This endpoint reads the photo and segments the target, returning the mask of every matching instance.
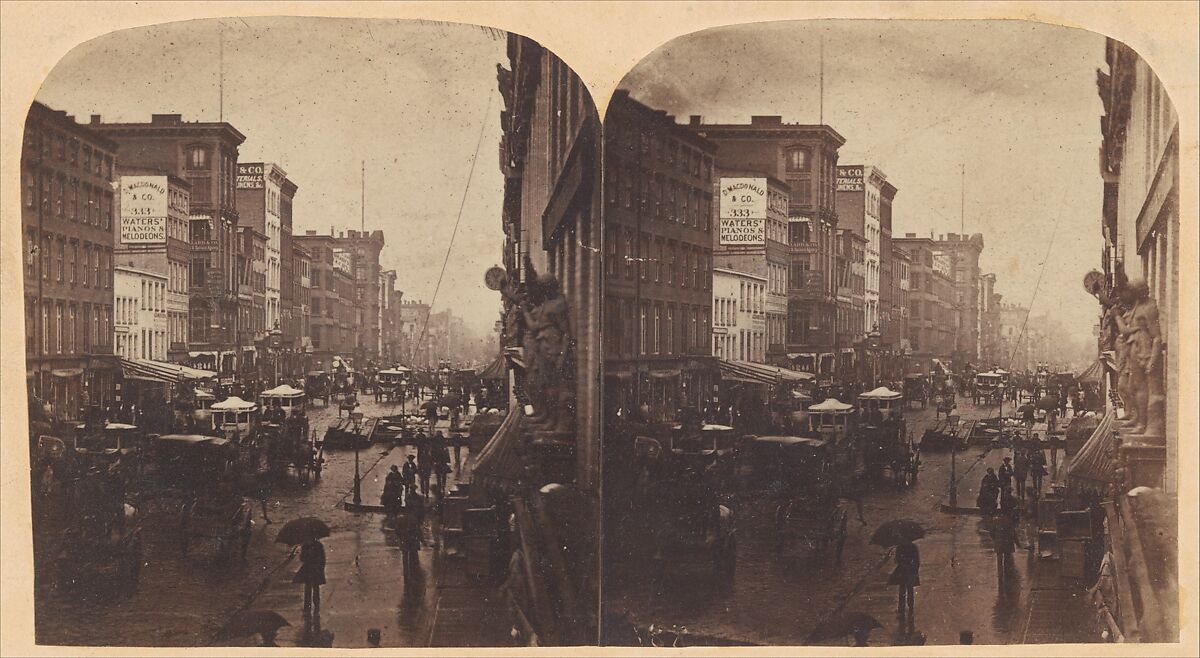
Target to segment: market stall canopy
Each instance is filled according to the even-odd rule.
[[[210,409],[221,411],[249,411],[255,409],[256,405],[241,398],[236,396],[231,396],[225,400],[213,404]]]
[[[859,395],[859,399],[881,400],[897,400],[903,397],[901,393],[889,389],[885,386],[881,386],[871,391]]]
[[[121,358],[121,364],[124,375],[174,384],[182,383],[187,380],[209,379],[216,376],[215,372],[191,367],[180,364],[170,363],[150,360]]]
[[[818,412],[848,412],[854,409],[853,405],[843,403],[834,398],[828,398],[822,402],[811,406],[807,410]]]
[[[764,364],[738,360],[720,359],[719,364],[723,380],[727,379],[773,385],[785,382],[801,382],[815,379],[813,374]]]
[[[263,397],[279,397],[283,398],[288,397],[298,397],[304,395],[304,391],[293,387],[287,384],[283,384],[274,388],[264,391],[260,395]]]
[[[503,421],[488,442],[479,453],[472,476],[487,486],[493,486],[507,490],[514,490],[525,471],[525,464],[520,452],[522,448],[521,426],[524,415],[519,408],[514,406],[510,408]]]
[[[492,362],[478,372],[478,376],[482,379],[487,380],[503,380],[506,376],[506,365],[504,357],[501,355],[495,358]]]
[[[215,395],[207,390],[199,389],[194,389],[193,392],[194,397],[198,399],[215,399]]]

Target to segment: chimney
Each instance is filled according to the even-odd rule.
[[[151,125],[177,125],[182,123],[180,114],[152,114],[151,119]]]
[[[769,116],[761,115],[756,115],[751,117],[751,125],[759,125],[763,126],[772,125],[782,125],[782,119],[780,115],[773,115]]]
[[[91,114],[90,117],[90,123],[93,125],[97,125],[101,123],[101,114]]]
[[[701,124],[702,115],[689,115],[689,124],[693,126],[697,126]]]

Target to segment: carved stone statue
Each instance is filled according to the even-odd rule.
[[[1132,367],[1131,350],[1131,341],[1134,331],[1131,293],[1127,285],[1117,290],[1119,303],[1114,306],[1115,311],[1113,317],[1117,329],[1115,339],[1115,355],[1117,374],[1117,391],[1123,401],[1126,414],[1124,421],[1136,426],[1139,421],[1138,412],[1139,408],[1135,401],[1136,391],[1134,382],[1135,374]]]
[[[573,423],[574,382],[566,366],[570,339],[569,308],[566,300],[561,294],[557,280],[551,273],[538,277],[536,300],[532,308],[525,312],[527,380],[534,406],[534,413],[530,420],[535,430],[557,433],[570,433]]]
[[[504,299],[504,310],[502,318],[503,328],[502,343],[503,347],[514,347],[523,345],[524,333],[524,317],[522,309],[527,303],[527,294],[523,287],[512,276],[506,276],[503,280],[499,291]]]
[[[1165,432],[1165,397],[1163,377],[1163,344],[1157,304],[1149,295],[1148,287],[1144,281],[1132,281],[1126,288],[1126,302],[1131,307],[1128,315],[1129,340],[1127,361],[1131,376],[1137,418],[1133,433],[1162,438]]]

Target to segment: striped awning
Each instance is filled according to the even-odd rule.
[[[732,379],[737,381],[750,382],[771,385],[786,383],[807,381],[815,378],[812,374],[764,364],[737,360],[721,359],[719,363],[723,379]]]
[[[1111,481],[1116,467],[1115,441],[1116,417],[1114,412],[1109,412],[1102,419],[1088,440],[1071,460],[1068,471],[1068,479],[1082,481],[1094,484],[1106,484]]]
[[[207,379],[216,376],[216,372],[194,368],[180,364],[162,362],[150,360],[121,358],[121,364],[123,372],[126,376],[134,377],[144,380],[151,380],[174,384],[182,383],[187,380]]]
[[[492,486],[511,491],[520,480],[525,468],[524,461],[520,455],[521,429],[522,419],[524,415],[520,407],[513,404],[492,437],[479,453],[472,471],[473,477],[486,486]]]
[[[501,355],[496,357],[490,364],[479,371],[478,375],[481,379],[488,380],[504,380],[507,376],[507,369],[504,357]]]
[[[1102,383],[1103,369],[1102,361],[1098,359],[1087,368],[1076,377],[1077,381],[1094,384],[1098,384]]]

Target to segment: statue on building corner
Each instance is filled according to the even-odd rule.
[[[1127,315],[1129,334],[1128,356],[1137,418],[1133,433],[1145,436],[1155,443],[1163,442],[1165,438],[1165,402],[1163,356],[1163,343],[1157,303],[1149,294],[1148,286],[1144,280],[1129,282],[1125,289],[1126,302],[1130,309]]]

